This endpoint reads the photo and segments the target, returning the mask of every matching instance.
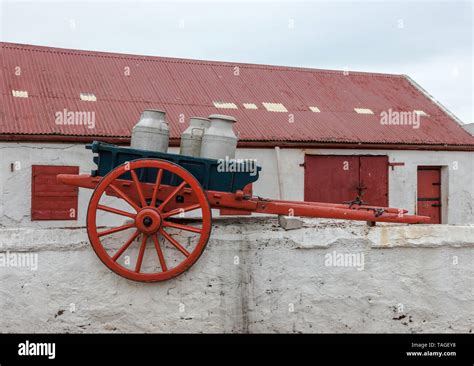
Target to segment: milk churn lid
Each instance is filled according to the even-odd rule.
[[[162,110],[156,109],[144,109],[144,111],[156,112],[166,114],[166,112]]]
[[[227,115],[217,114],[211,114],[210,116],[209,114],[209,119],[219,119],[224,120],[235,123],[237,121],[235,117]]]
[[[209,122],[210,120],[208,118],[202,117],[190,117],[190,120],[201,120]]]

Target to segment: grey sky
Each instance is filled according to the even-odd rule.
[[[334,69],[341,69],[408,74],[466,123],[474,122],[473,83],[473,25],[474,9],[472,1],[416,2],[399,1],[301,2],[282,1],[248,2],[161,2],[155,1],[138,2],[127,1],[83,2],[61,1],[14,1],[0,0],[0,37],[3,41],[79,49],[149,55]]]

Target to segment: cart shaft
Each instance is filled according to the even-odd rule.
[[[409,224],[429,222],[430,218],[426,216],[406,215],[407,211],[402,209],[352,204],[338,204],[315,202],[306,202],[265,199],[253,196],[246,196],[242,190],[234,193],[213,191],[205,191],[211,207],[217,209],[226,209],[239,210],[243,213],[258,213],[291,216],[299,216],[325,218],[379,222],[408,223]],[[94,190],[102,177],[93,177],[89,175],[81,175],[61,174],[56,177],[65,184]],[[182,203],[172,202],[167,206],[170,210],[184,208],[195,203],[195,198],[189,189],[184,188],[182,194],[185,198]],[[132,181],[117,179],[114,184],[139,202],[139,198]],[[158,199],[168,196],[176,187],[165,185],[161,185],[158,192]],[[154,185],[150,183],[141,183],[142,189],[146,198],[152,197]],[[107,191],[107,195],[117,195],[111,191]]]

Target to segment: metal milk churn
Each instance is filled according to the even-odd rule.
[[[215,159],[225,159],[226,155],[230,159],[234,159],[237,145],[237,137],[233,130],[233,125],[236,121],[235,117],[224,115],[214,114],[209,116],[211,123],[209,128],[205,132],[202,140],[201,157]]]
[[[202,139],[206,129],[210,127],[210,120],[205,118],[195,117],[191,117],[189,127],[181,134],[180,154],[186,156],[199,157],[201,152]]]
[[[169,128],[168,124],[165,120],[165,112],[160,110],[144,110],[142,113],[138,122],[132,129],[131,146],[132,148],[166,153],[169,145]]]

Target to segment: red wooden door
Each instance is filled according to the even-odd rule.
[[[359,178],[360,186],[363,192],[362,199],[370,204],[379,206],[388,207],[388,156],[360,156]]]
[[[305,175],[304,179],[305,191],[304,201],[341,203],[345,201],[353,200],[356,196],[356,192],[359,182],[359,158],[356,156],[335,156],[313,155],[305,155]]]
[[[373,205],[384,206],[388,205],[388,156],[360,156],[330,155],[305,155],[305,201],[309,201],[335,203],[354,200],[358,194],[362,196],[363,201]]]
[[[430,223],[437,224],[441,224],[441,171],[440,167],[424,166],[418,166],[417,195],[417,214],[420,215],[429,216],[431,219]]]

